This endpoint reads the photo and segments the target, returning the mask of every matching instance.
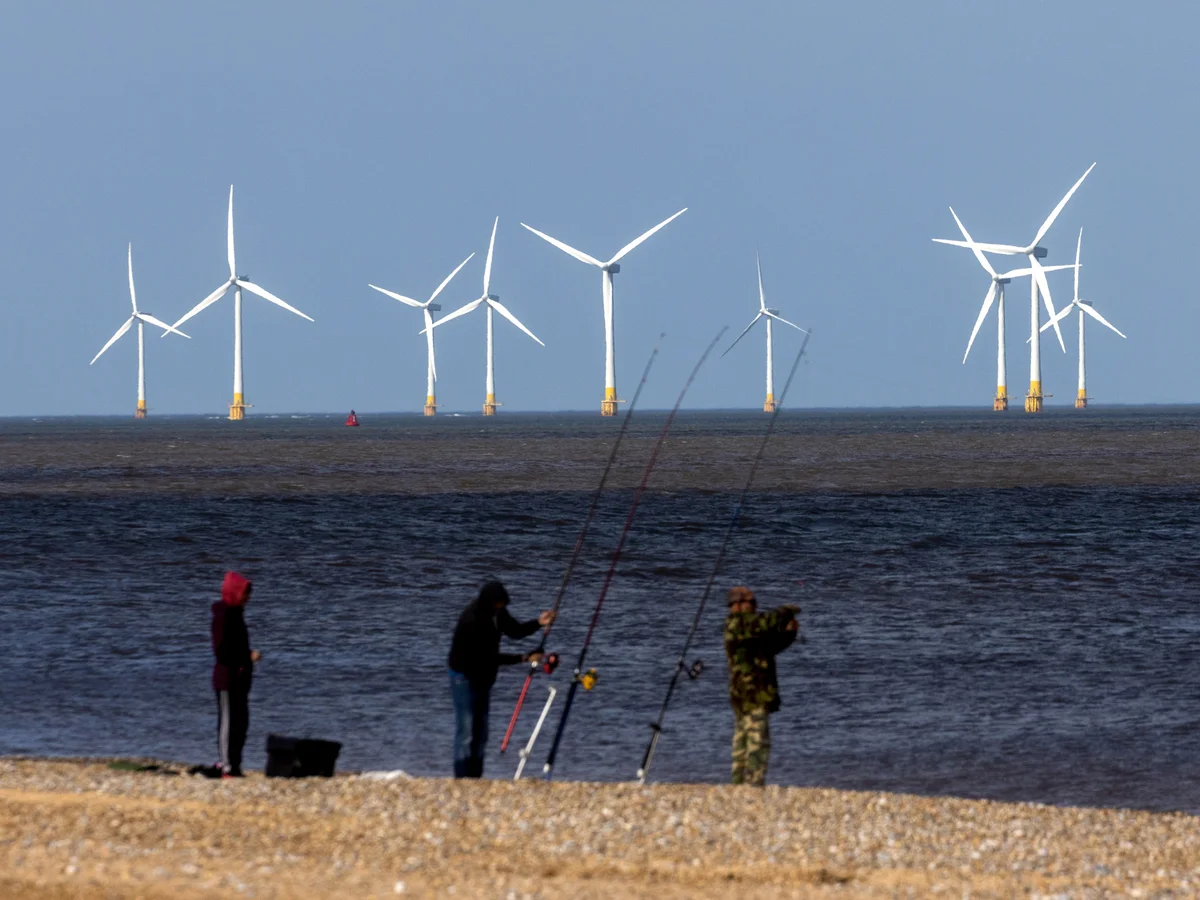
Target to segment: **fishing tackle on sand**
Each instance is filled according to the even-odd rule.
[[[551,609],[557,615],[597,509],[598,503],[629,425],[635,407],[660,348],[665,333],[660,333],[620,427],[598,486],[593,493],[588,511],[569,560]],[[539,664],[533,663],[528,671],[500,746],[500,754],[505,752],[512,736],[533,678],[537,671]],[[553,624],[553,620],[544,629],[536,652],[542,652]],[[554,666],[557,666],[558,654],[550,654],[554,659]],[[547,668],[545,673],[550,674],[554,668]]]
[[[668,416],[658,436],[636,491],[593,612],[592,618],[577,661],[559,722],[543,772],[549,780],[577,689],[586,677],[593,687],[595,683],[595,671],[582,672],[583,667],[605,598],[613,580],[625,541],[629,533],[637,510],[662,446],[683,401],[696,376],[713,349],[727,330],[723,326],[704,352],[689,376],[672,410]]]
[[[656,722],[651,724],[652,734],[637,773],[637,782],[643,785],[663,730],[662,726],[672,697],[681,674],[686,674],[691,680],[697,678],[703,669],[703,662],[698,660],[689,666],[686,660],[691,643],[699,627],[705,607],[721,568],[731,539],[736,527],[762,457],[800,362],[806,351],[811,332],[806,331],[801,347],[792,365],[777,404],[769,419],[766,431],[753,460],[743,489],[735,506],[709,578],[703,592],[691,626],[686,636],[675,670],[670,681]]]

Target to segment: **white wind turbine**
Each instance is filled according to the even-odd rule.
[[[618,402],[615,381],[614,317],[613,302],[613,275],[620,272],[619,260],[632,250],[687,210],[685,207],[623,247],[608,262],[603,262],[523,223],[523,227],[580,261],[599,267],[602,272],[602,290],[606,351],[605,380],[605,394],[601,410],[602,416],[615,416]]]
[[[1033,276],[1033,269],[1029,267],[1011,270],[1001,274],[997,273],[975,243],[955,213],[951,210],[957,225],[980,264],[991,277],[992,281],[972,331],[963,359],[964,364],[975,339],[993,302],[997,301],[997,322],[998,342],[996,394],[993,410],[1008,410],[1006,375],[1005,326],[1004,294],[1006,285],[1015,277]],[[1043,271],[1056,271],[1075,267],[1068,265],[1043,267]]]
[[[494,223],[485,264],[482,296],[437,321],[427,325],[426,329],[422,332],[431,334],[433,329],[449,321],[471,312],[482,304],[486,304],[487,316],[486,371],[486,396],[483,411],[484,415],[495,415],[497,404],[495,397],[494,366],[493,310],[499,313],[540,345],[545,346],[543,342],[539,339],[514,316],[499,300],[498,296],[490,293],[490,280],[495,239],[498,222],[498,216]]]
[[[244,399],[242,367],[242,289],[246,290],[311,322],[313,319],[258,285],[237,274],[234,246],[233,209],[233,186],[231,185],[229,199],[227,235],[227,253],[230,272],[229,279],[174,324],[178,326],[222,298],[231,287],[235,287],[234,316],[234,395],[229,414],[230,420],[244,420],[246,405]]]
[[[475,254],[473,252],[449,274],[434,291],[428,300],[423,303],[374,285],[368,284],[374,289],[403,303],[423,311],[427,341],[427,391],[423,415],[432,416],[436,414],[435,382],[437,377],[434,351],[433,322],[431,313],[440,311],[442,307],[434,301],[448,284]]]
[[[1037,304],[1039,290],[1049,315],[1052,320],[1055,314],[1044,267],[1038,261],[1047,257],[1047,250],[1038,245],[1067,203],[1096,165],[1094,162],[1060,201],[1038,230],[1032,242],[1026,246],[986,243],[975,243],[974,246],[985,252],[1003,255],[1025,255],[1029,261],[1033,276],[1031,280],[1031,330],[1030,389],[1025,401],[1026,412],[1042,411],[1043,401],[1040,368],[1040,316]],[[937,242],[962,247],[972,247],[972,242],[943,239],[933,239]],[[1058,324],[1054,322],[1053,327],[1065,353],[1065,346]]]
[[[773,347],[772,320],[776,320],[808,334],[808,331],[778,315],[779,310],[766,307],[761,268],[761,261],[756,251],[756,260],[760,301],[760,308],[755,317],[722,355],[726,355],[754,326],[761,319],[766,319],[766,397],[764,405],[764,412],[775,412],[775,403],[773,393]]]
[[[146,418],[144,343],[143,324],[147,323],[164,329],[164,334],[172,332],[185,337],[189,336],[154,317],[138,310],[132,268],[132,252],[130,243],[128,250],[128,277],[132,308],[132,314],[94,357],[89,365],[93,364],[137,322],[138,352],[138,397],[135,418]]]
[[[1085,344],[1084,340],[1085,316],[1088,314],[1123,338],[1127,337],[1095,310],[1091,302],[1079,298],[1079,277],[1082,228],[1077,243],[1073,300],[1050,321],[1042,327],[1042,331],[1069,315],[1072,310],[1077,308],[1079,312],[1078,329],[1078,386],[1075,408],[1086,408],[1087,404],[1085,366]]]

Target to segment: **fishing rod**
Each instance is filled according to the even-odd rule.
[[[767,428],[754,458],[747,478],[728,525],[714,565],[701,597],[694,619],[685,639],[675,670],[669,684],[656,722],[651,724],[652,734],[637,774],[638,783],[643,784],[662,732],[664,719],[680,676],[686,673],[691,680],[697,678],[704,667],[700,661],[688,666],[686,659],[692,641],[698,629],[707,602],[723,563],[728,546],[739,521],[741,513],[766,447],[774,429],[780,411],[800,362],[805,353],[811,332],[806,332],[801,347],[791,367],[778,402],[769,419]]]
[[[727,329],[723,327],[708,346],[688,378],[675,404],[659,434],[635,494],[594,609],[593,615],[575,667],[561,716],[548,757],[543,769],[545,776],[549,780],[577,689],[582,682],[588,691],[594,686],[596,678],[594,670],[582,671],[591,640],[595,630],[604,601],[615,574],[625,541],[631,528],[637,509],[662,446],[685,396],[702,366]]]
[[[569,560],[551,609],[557,615],[597,509],[599,501],[623,440],[628,429],[633,412],[660,349],[665,333],[661,333],[646,364],[640,381],[630,402],[598,485],[593,493],[588,511]],[[542,664],[538,662],[530,665],[500,746],[500,753],[504,754],[511,739],[534,676]],[[536,653],[543,653],[554,619],[544,627]],[[551,672],[553,668],[547,667],[547,674]]]

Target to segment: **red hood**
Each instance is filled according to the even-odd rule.
[[[246,600],[252,583],[239,573],[231,571],[225,574],[222,590],[222,601],[229,606],[243,606]]]

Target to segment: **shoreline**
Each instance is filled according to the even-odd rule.
[[[355,773],[327,779],[267,779],[254,772],[241,781],[112,769],[109,760],[0,758],[0,894],[44,900],[73,897],[347,897],[422,896],[491,897],[725,897],[838,897],[1067,895],[1184,897],[1194,895],[1200,882],[1200,817],[1184,814],[1070,807],[810,788],[738,788],[721,785],[480,781],[401,777],[384,781]],[[181,765],[148,760],[128,761],[182,769]]]

